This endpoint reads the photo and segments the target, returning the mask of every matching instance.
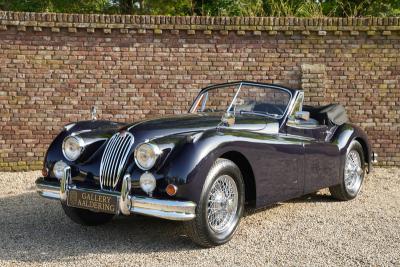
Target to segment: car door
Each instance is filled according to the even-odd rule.
[[[338,146],[330,142],[328,136],[330,133],[329,129],[327,125],[322,125],[315,121],[312,123],[305,121],[298,120],[294,123],[290,121],[293,116],[293,112],[297,112],[295,108],[289,117],[285,127],[287,135],[302,139],[304,150],[304,194],[310,193],[320,189],[334,184],[337,179],[339,170],[337,167],[340,159]],[[303,102],[303,97],[300,93],[296,102]],[[294,106],[299,109],[302,110],[302,104]]]
[[[247,134],[253,142],[246,143],[243,149],[246,150],[246,154],[253,166],[254,175],[256,180],[257,202],[259,205],[263,205],[296,197],[303,193],[303,169],[304,147],[301,139],[297,139],[280,132],[280,119],[269,116],[259,116],[262,114],[278,112],[283,112],[279,115],[284,115],[286,106],[290,98],[290,94],[284,90],[280,90],[270,89],[255,85],[248,85],[244,83],[240,93],[237,97],[236,105],[234,109],[237,115],[235,125],[230,127],[232,129],[243,130],[252,124],[256,125],[260,125],[260,118],[264,121],[262,128]]]
[[[270,203],[274,202],[287,200],[293,198],[298,197],[303,194],[304,174],[304,148],[302,138],[298,138],[287,135],[283,133],[278,133],[270,143],[259,147],[260,152],[263,156],[263,162],[258,166],[264,173],[258,187],[262,192],[258,192],[260,196],[263,196],[265,201]]]
[[[297,127],[287,126],[287,133],[295,138],[303,137],[304,155],[304,194],[310,193],[320,189],[334,184],[335,181],[338,176],[339,149],[336,145],[327,141],[326,140],[328,129],[327,125],[320,125],[313,127],[306,127],[299,125]]]
[[[242,141],[235,142],[234,149],[240,151],[248,160],[251,165],[255,180],[255,186],[257,199],[256,200],[257,206],[263,206],[269,204],[294,198],[303,195],[304,177],[303,178],[304,168],[304,149],[302,137],[296,138],[279,132],[279,122],[268,120],[264,129],[254,131],[250,131],[231,127],[228,134],[240,138]]]

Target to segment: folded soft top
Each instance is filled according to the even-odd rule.
[[[320,122],[318,123],[324,124],[328,124],[341,125],[347,122],[348,122],[348,117],[345,109],[342,105],[338,104],[329,104],[329,105],[318,107],[307,106],[303,106],[303,110],[305,111],[309,111],[310,113],[310,117],[315,119]]]

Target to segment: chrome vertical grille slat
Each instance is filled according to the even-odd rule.
[[[102,158],[102,163],[104,162],[109,163],[113,153],[114,153],[114,145],[117,143],[118,139],[119,138],[115,138],[109,141],[109,151],[105,150],[105,154],[107,154],[107,158],[103,161],[103,159]],[[108,178],[109,180],[108,169],[110,168],[111,164],[105,164],[103,171],[104,175],[104,185],[107,185],[108,187]]]
[[[113,149],[112,149],[114,145],[117,141],[119,139],[115,138],[108,141],[110,142],[108,143],[103,155],[100,169],[101,173],[100,172],[100,177],[103,178],[104,184],[107,179],[108,179],[107,172],[107,168],[109,168],[110,164],[103,166],[104,162],[109,162],[110,159],[113,152]],[[109,148],[108,150],[106,149]]]
[[[110,168],[109,174],[107,182],[107,186],[111,187],[114,181],[113,182],[113,177],[115,177],[116,176],[116,172],[115,174],[114,170],[119,163],[118,160],[119,155],[121,152],[121,148],[123,147],[123,143],[127,140],[121,139],[119,139],[117,144],[116,145],[111,161],[114,163]]]
[[[119,163],[120,165],[119,159],[122,149],[124,145],[124,142],[126,142],[126,140],[120,140],[115,149],[115,153],[113,153],[113,158],[112,156],[111,160],[114,164],[111,166],[110,171],[107,182],[107,186],[111,187],[111,185],[113,182],[113,177],[115,177],[117,175],[115,171],[117,170]]]
[[[123,154],[121,158],[123,163],[124,162],[125,162],[129,154],[129,149],[125,149],[125,154]],[[119,169],[118,167],[117,173],[121,173],[122,171],[123,166],[124,168],[123,164],[120,164]]]
[[[119,171],[120,167],[124,164],[120,164],[124,161],[122,161],[124,157],[127,152],[126,148],[127,148],[128,145],[129,147],[129,142],[127,141],[125,141],[121,147],[121,153],[118,155],[117,160],[118,164],[114,166],[116,167],[115,168],[114,173],[119,173]]]
[[[120,160],[123,154],[124,153],[126,148],[125,149],[126,144],[129,144],[129,140],[127,139],[124,140],[122,140],[122,141],[119,148],[117,154],[116,152],[115,161],[116,164],[115,164],[112,169],[112,177],[114,177],[118,174],[117,171],[119,167],[121,164],[121,160]]]
[[[105,190],[114,190],[118,182],[121,177],[121,172],[122,172],[131,149],[134,143],[134,138],[132,134],[128,132],[122,133],[117,133],[110,138],[106,146],[101,160],[100,169],[100,180],[101,188]]]
[[[107,172],[107,171],[111,164],[109,164],[110,160],[111,157],[113,153],[113,149],[114,145],[118,140],[117,138],[111,138],[108,142],[102,158],[100,172],[100,179],[102,187],[102,188],[106,188],[108,183],[107,182],[108,177]]]

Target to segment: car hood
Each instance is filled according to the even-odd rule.
[[[221,122],[222,113],[203,113],[199,114],[183,114],[172,116],[139,121],[131,124],[124,124],[106,121],[86,121],[79,123],[72,127],[69,131],[64,133],[60,138],[64,138],[70,134],[79,135],[85,142],[88,146],[86,150],[90,153],[97,149],[117,132],[128,131],[132,133],[135,139],[136,144],[143,142],[147,140],[152,140],[168,136],[180,134],[188,134],[200,132],[216,128]],[[235,130],[243,130],[256,131],[265,128],[268,121],[266,117],[251,115],[240,115],[235,117],[235,125],[228,127]]]
[[[132,148],[132,152],[137,145],[148,140],[157,140],[159,145],[165,149],[171,150],[178,141],[185,136],[194,133],[215,129],[221,122],[222,113],[203,113],[201,114],[186,114],[140,121],[132,124],[124,124],[106,121],[84,121],[73,124],[73,126],[64,128],[67,130],[61,132],[52,143],[45,157],[46,166],[50,169],[55,162],[59,160],[66,160],[62,153],[62,143],[65,138],[70,135],[79,135],[87,145],[81,158],[76,162],[66,162],[73,167],[75,181],[87,182],[87,177],[93,177],[98,181],[101,160],[108,140],[117,132],[129,131],[134,137],[135,144]],[[270,119],[261,116],[247,115],[238,115],[234,125],[229,127],[231,129],[244,129],[254,131],[264,129]],[[170,136],[176,137],[175,141],[171,140]],[[133,157],[131,152],[129,157]]]
[[[126,130],[130,132],[137,138],[143,139],[153,139],[175,134],[178,134],[203,131],[217,127],[221,122],[222,113],[203,113],[199,114],[186,114],[140,121],[120,128],[120,131]],[[237,116],[234,128],[238,129],[259,130],[264,128],[266,124],[266,117],[252,116],[247,115],[245,116]]]
[[[151,135],[153,139],[154,138],[160,137],[168,135],[203,130],[214,128],[219,124],[221,120],[221,116],[211,115],[207,115],[188,114],[184,115],[179,115],[167,117],[153,119],[141,121],[125,126],[121,130],[125,129],[136,135],[139,134],[143,134],[147,136]]]

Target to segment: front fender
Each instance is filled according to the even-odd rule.
[[[162,171],[167,183],[171,183],[178,186],[177,198],[193,201],[198,203],[205,180],[209,171],[216,159],[225,153],[234,150],[242,153],[241,146],[242,138],[230,134],[231,131],[234,132],[234,130],[222,130],[215,129],[192,135],[187,141],[169,155],[168,159],[164,165]]]
[[[71,165],[76,163],[68,161],[64,156],[62,152],[62,144],[64,139],[69,135],[73,133],[79,134],[82,138],[90,140],[97,140],[97,142],[91,142],[91,145],[88,146],[86,153],[88,155],[83,155],[86,160],[97,153],[95,153],[107,139],[121,127],[125,124],[109,121],[105,121],[97,120],[95,121],[80,121],[75,123],[71,123],[64,126],[62,130],[54,139],[48,148],[44,160],[44,167],[51,169],[52,165],[57,161],[62,160],[66,162]]]

